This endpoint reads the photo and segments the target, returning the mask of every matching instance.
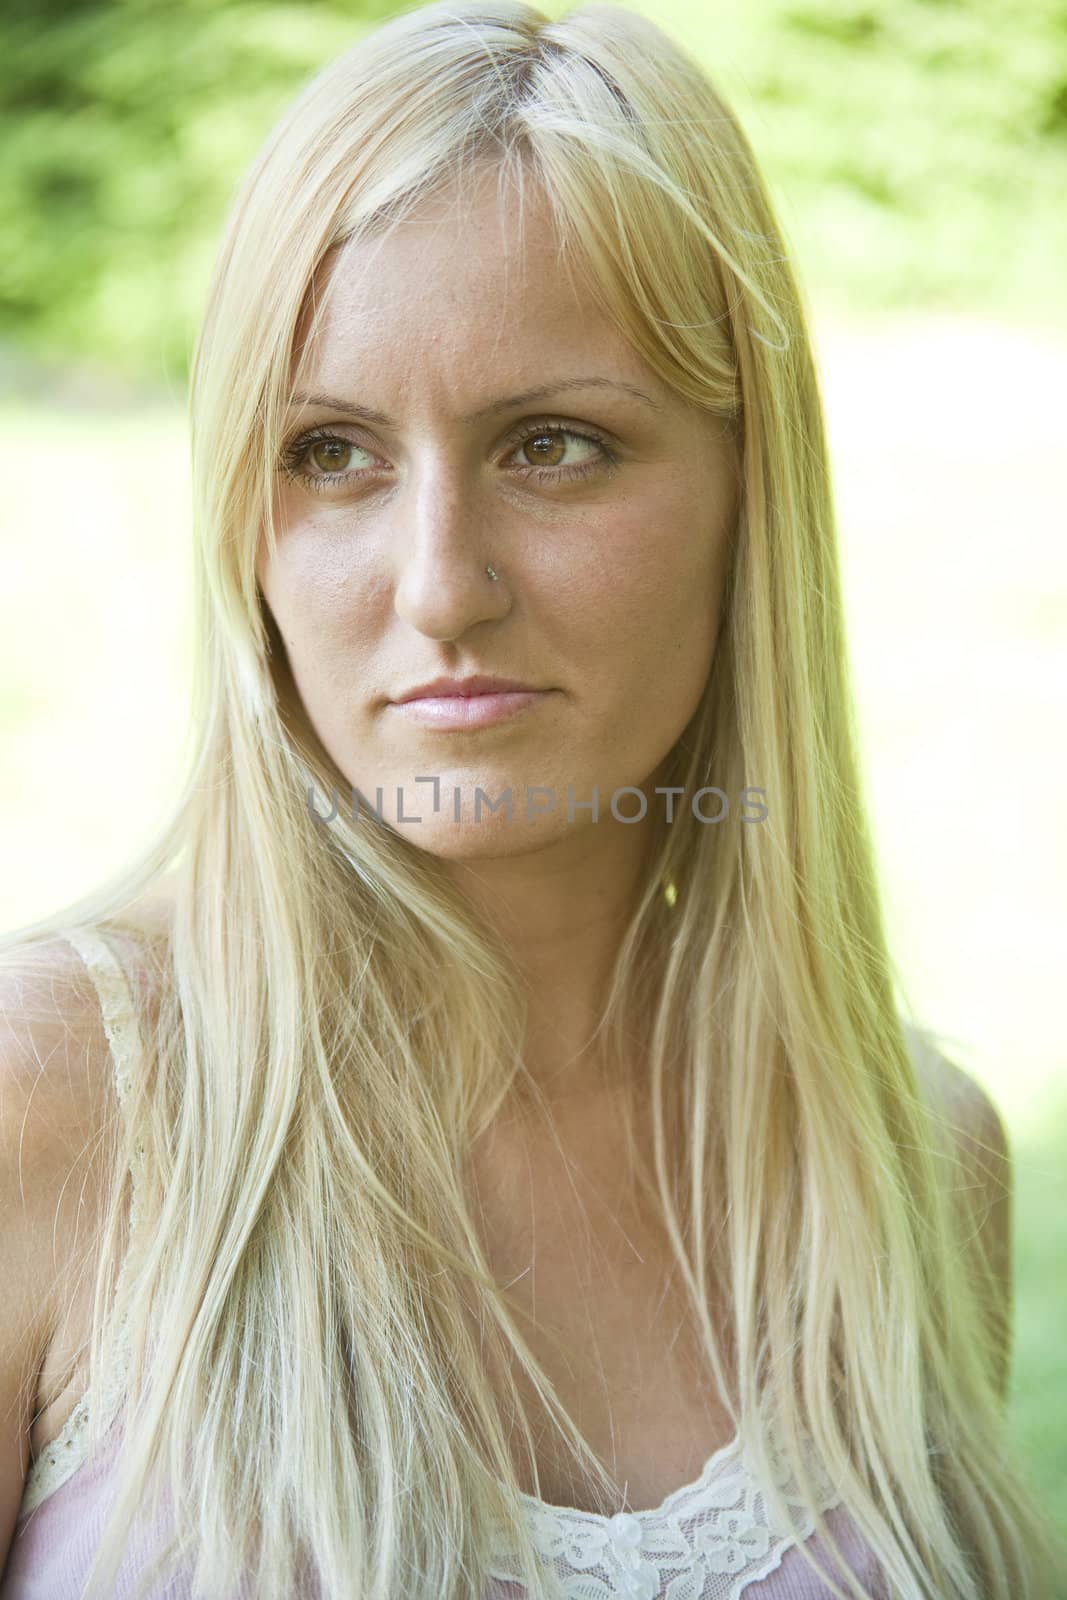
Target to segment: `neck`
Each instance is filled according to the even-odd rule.
[[[638,839],[624,829],[591,828],[544,851],[471,864],[451,863],[451,871],[465,893],[509,950],[527,986],[528,1021],[523,1066],[542,1095],[553,1100],[615,1087],[635,1072],[633,1063],[611,1059],[612,1043],[598,1032],[613,970],[643,878],[650,836]]]

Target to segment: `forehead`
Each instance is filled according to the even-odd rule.
[[[294,379],[337,394],[365,368],[398,381],[413,381],[431,365],[452,383],[471,389],[513,371],[528,377],[531,363],[556,368],[563,359],[578,372],[583,356],[601,364],[608,359],[616,376],[649,383],[651,374],[564,259],[550,205],[537,183],[525,183],[521,200],[512,184],[500,186],[493,172],[428,196],[406,217],[377,238],[350,240],[333,249],[321,263],[304,305],[294,356]],[[318,328],[311,334],[311,311],[321,307]]]

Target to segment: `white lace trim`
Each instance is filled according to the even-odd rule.
[[[143,1050],[128,980],[106,937],[92,926],[62,929],[62,936],[76,949],[96,986],[104,1029],[110,1047],[120,1105],[126,1105],[134,1070]],[[28,1470],[19,1515],[20,1519],[60,1487],[84,1462],[87,1455],[87,1432],[93,1395],[88,1390],[77,1402],[59,1434],[41,1452]],[[104,1388],[102,1415],[113,1416],[126,1382],[130,1357],[128,1325],[125,1319],[120,1330],[119,1361]],[[130,1238],[138,1219],[139,1181],[142,1168],[142,1149],[138,1145],[134,1167],[130,1219]],[[129,1264],[126,1260],[120,1270],[120,1284]]]
[[[563,1600],[736,1600],[746,1586],[763,1578],[779,1566],[787,1550],[812,1535],[815,1521],[801,1498],[796,1478],[771,1429],[767,1443],[775,1482],[782,1490],[791,1517],[788,1523],[779,1522],[748,1464],[738,1436],[708,1459],[698,1479],[669,1495],[656,1509],[610,1516],[550,1505],[524,1494],[538,1558],[555,1576]],[[841,1499],[807,1440],[805,1449],[806,1463],[815,1485],[819,1512],[830,1511]],[[516,1557],[501,1544],[488,1576],[521,1583]]]

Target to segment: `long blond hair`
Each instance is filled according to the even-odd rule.
[[[108,1595],[133,1518],[171,1498],[175,1536],[159,1561],[187,1560],[199,1595],[227,1594],[249,1568],[259,1600],[288,1600],[309,1561],[327,1600],[475,1595],[503,1528],[531,1595],[552,1594],[520,1509],[514,1438],[536,1483],[534,1440],[510,1370],[524,1369],[588,1480],[610,1495],[611,1480],[561,1405],[487,1265],[464,1183],[464,1159],[523,1074],[524,992],[511,960],[434,860],[370,817],[311,825],[307,798],[345,784],[298,710],[255,581],[254,554],[265,536],[298,335],[313,275],[340,241],[378,239],[422,198],[487,162],[517,188],[536,178],[552,202],[567,260],[662,380],[734,429],[742,452],[741,498],[714,666],[698,711],[672,753],[670,784],[766,790],[768,822],[706,827],[685,806],[657,840],[612,977],[602,1023],[624,1057],[627,1039],[648,1037],[655,1170],[641,1169],[682,1273],[708,1366],[771,1499],[778,1494],[763,1419],[774,1421],[828,1548],[837,1551],[803,1467],[806,1432],[897,1595],[910,1600],[1048,1600],[1054,1533],[1013,1455],[1004,1414],[993,1286],[950,1200],[953,1149],[923,1090],[903,1017],[903,987],[888,952],[854,730],[823,416],[802,300],[761,175],[740,125],[702,70],[653,22],[615,5],[587,4],[554,21],[521,0],[463,0],[411,10],[369,33],[307,85],[268,136],[234,197],[191,372],[197,673],[184,781],[168,822],[144,857],[98,893],[6,939],[8,962],[74,919],[122,929],[137,898],[171,870],[175,917],[157,949],[145,1066],[116,1137],[93,1315],[89,1381],[97,1389],[125,1320],[133,1353],[118,1493],[85,1593]],[[129,1280],[114,1300],[127,1167],[141,1174]],[[727,1291],[729,1357],[709,1310],[719,1280]],[[94,1412],[89,1449],[100,1448],[107,1417]]]

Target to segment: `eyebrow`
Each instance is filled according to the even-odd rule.
[[[631,384],[598,376],[586,376],[563,380],[498,399],[475,411],[460,417],[460,422],[469,425],[490,416],[567,391],[586,388],[610,388],[628,393],[658,412],[662,412],[663,407],[649,395]],[[297,393],[292,396],[291,406],[319,406],[369,421],[384,427],[395,428],[400,426],[383,412],[323,393]]]

